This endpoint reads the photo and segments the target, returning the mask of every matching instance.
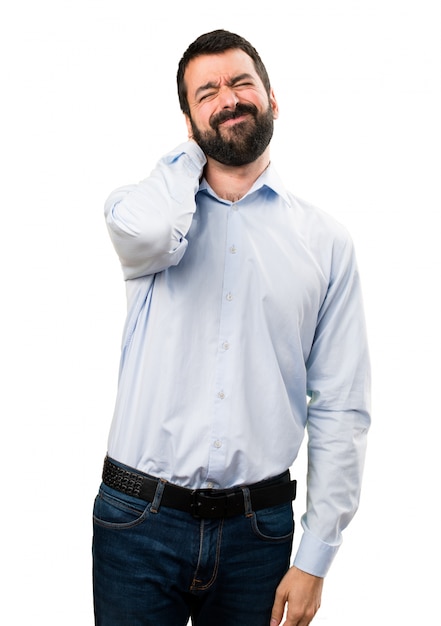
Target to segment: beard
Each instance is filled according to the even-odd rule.
[[[209,123],[212,129],[211,131],[200,131],[192,119],[190,119],[194,139],[207,156],[225,165],[232,166],[241,166],[254,162],[265,151],[273,135],[274,120],[271,106],[263,113],[259,113],[255,105],[238,103],[235,109],[222,111],[210,118]],[[246,119],[227,128],[220,128],[221,124],[227,120],[237,118],[245,114],[249,114]]]

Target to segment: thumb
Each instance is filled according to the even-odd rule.
[[[276,593],[276,595],[271,614],[270,626],[279,626],[282,620],[284,612],[285,603],[281,594]]]

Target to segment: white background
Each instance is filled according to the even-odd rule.
[[[322,607],[314,623],[335,626],[439,624],[439,436],[440,344],[438,299],[440,264],[439,236],[441,111],[440,8],[436,0],[315,0],[169,3],[144,0],[15,0],[0,11],[1,88],[1,355],[1,513],[2,623],[86,626],[93,624],[90,569],[91,507],[98,486],[116,389],[120,340],[125,310],[124,286],[118,263],[107,235],[102,214],[104,200],[115,187],[145,178],[159,157],[187,137],[175,90],[176,66],[186,46],[204,31],[227,27],[251,40],[266,63],[281,110],[273,141],[272,158],[290,191],[334,215],[347,226],[355,241],[364,288],[374,376],[374,412],[361,506],[326,581]],[[297,520],[304,508],[304,457],[293,470],[301,485],[295,507]]]

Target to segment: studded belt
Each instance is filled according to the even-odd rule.
[[[126,469],[115,463],[109,457],[105,457],[102,480],[104,484],[122,493],[139,498],[147,502],[153,502],[159,480],[165,483],[161,499],[161,505],[187,512],[197,518],[226,518],[245,513],[244,489],[240,487],[225,489],[192,489],[181,487],[137,471]],[[296,480],[290,480],[289,470],[276,477],[246,486],[248,491],[252,510],[260,510],[293,501],[296,495]]]

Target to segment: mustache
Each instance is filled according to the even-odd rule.
[[[250,114],[256,117],[258,113],[257,107],[251,104],[246,104],[238,103],[234,110],[228,110],[222,111],[210,118],[209,123],[213,130],[217,130],[218,126],[222,123],[228,120],[237,118],[245,114]]]

